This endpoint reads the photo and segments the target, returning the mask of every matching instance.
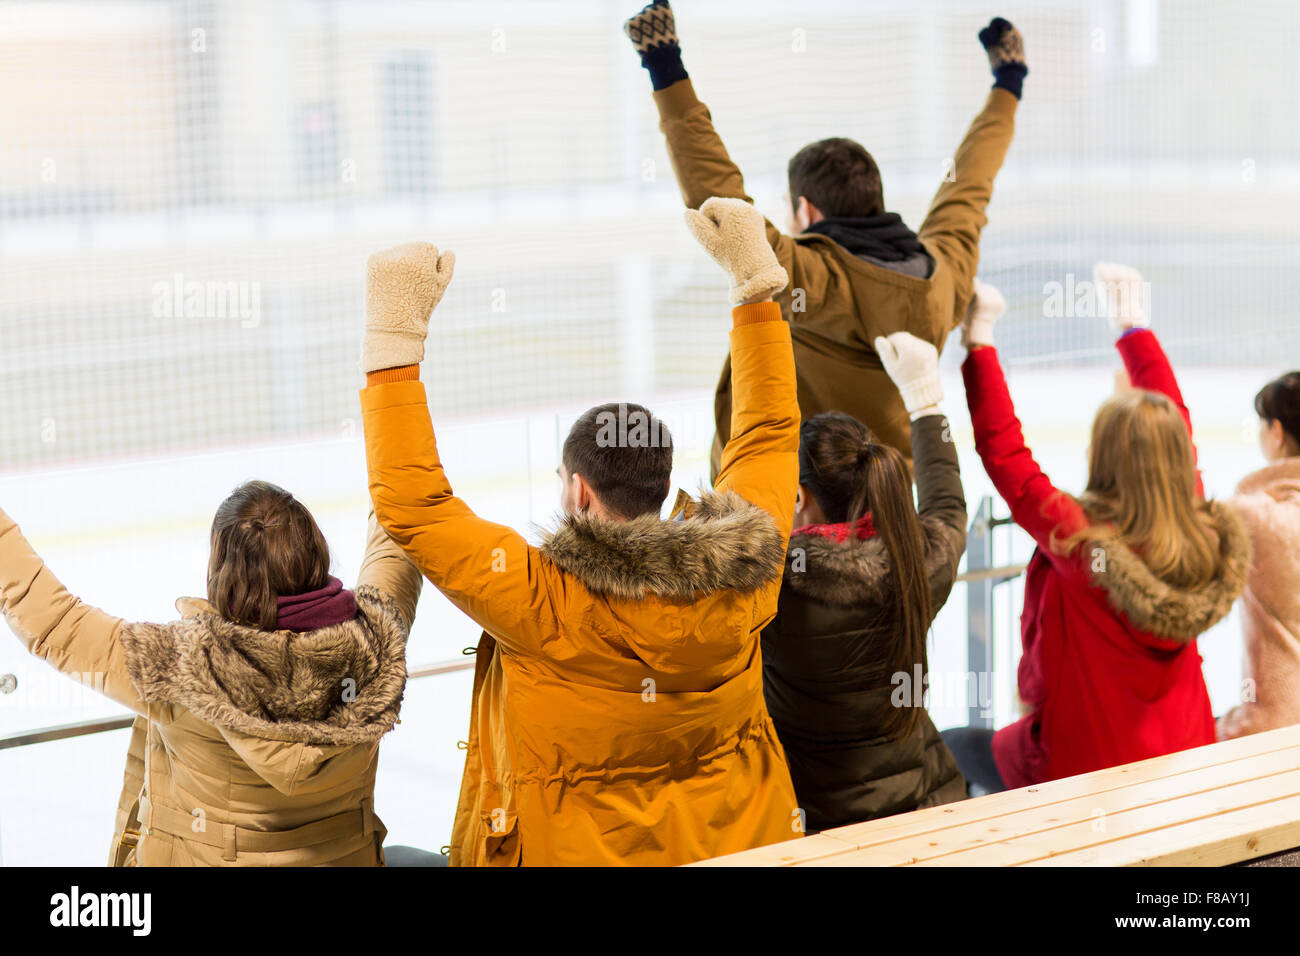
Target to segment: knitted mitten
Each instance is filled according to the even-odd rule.
[[[695,238],[730,277],[730,299],[735,304],[762,301],[783,290],[788,283],[788,275],[779,262],[767,239],[764,218],[754,206],[740,199],[714,197],[705,201],[698,210],[686,209],[686,221]]]
[[[654,90],[658,91],[682,79],[687,78],[675,29],[674,15],[667,0],[655,0],[625,22],[624,30],[639,53],[642,64],[649,72]]]
[[[977,346],[993,346],[993,329],[996,322],[1006,309],[1006,304],[1002,294],[994,287],[977,279],[973,282],[973,292],[962,325],[962,345],[969,350]]]
[[[1106,304],[1106,312],[1112,328],[1118,331],[1149,327],[1149,319],[1146,315],[1143,300],[1143,280],[1139,271],[1131,267],[1113,263],[1099,262],[1093,268],[1094,281]]]
[[[895,385],[912,420],[941,412],[938,405],[943,396],[938,367],[938,352],[935,346],[907,332],[896,332],[887,337],[877,337],[873,344],[885,370]]]
[[[439,254],[437,248],[429,243],[411,242],[376,253],[368,261],[366,291],[366,319],[361,369],[367,373],[379,370],[418,364],[423,361],[425,342],[431,313],[441,299],[454,270],[454,254],[450,251]]]
[[[1021,95],[1023,79],[1028,73],[1022,34],[1010,22],[1002,18],[995,18],[979,34],[979,40],[986,50],[995,80],[994,87],[1000,87],[1009,91],[1019,99]]]

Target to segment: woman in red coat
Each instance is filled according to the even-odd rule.
[[[1215,725],[1195,638],[1224,617],[1241,591],[1250,561],[1249,538],[1239,518],[1224,505],[1204,500],[1188,414],[1169,361],[1147,323],[1141,303],[1141,275],[1128,267],[1099,264],[1094,273],[1113,326],[1122,333],[1116,343],[1133,387],[1104,401],[1092,428],[1088,486],[1077,498],[1058,490],[1038,466],[1025,442],[992,341],[992,324],[1006,307],[996,290],[979,283],[962,334],[969,352],[963,371],[977,449],[987,472],[1017,522],[1038,544],[1026,573],[1018,685],[1027,716],[983,739],[982,755],[977,731],[959,732],[952,746],[964,773],[985,790],[1016,788],[1215,742]],[[989,743],[1000,781],[985,771]]]

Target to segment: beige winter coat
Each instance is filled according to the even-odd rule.
[[[1254,559],[1241,600],[1244,652],[1242,702],[1218,720],[1218,738],[1226,739],[1300,723],[1300,456],[1275,462],[1242,480],[1231,503],[1244,518],[1254,543]]]
[[[385,831],[372,805],[380,739],[396,722],[406,679],[405,645],[421,585],[421,576],[372,519],[366,553],[354,593],[360,611],[354,620],[300,634],[243,627],[219,618],[205,601],[184,598],[176,603],[183,619],[165,625],[125,622],[77,599],[54,577],[7,514],[0,510],[0,602],[9,624],[30,651],[63,672],[76,674],[136,713],[110,864],[160,866],[379,865]]]

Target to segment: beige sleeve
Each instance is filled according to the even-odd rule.
[[[59,670],[141,714],[145,707],[129,678],[120,634],[123,621],[72,596],[39,557],[10,516],[0,509],[0,605],[13,632],[33,655],[42,658]]]
[[[371,585],[387,597],[396,602],[408,628],[413,624],[417,603],[423,585],[423,576],[407,556],[403,549],[392,540],[380,525],[372,509],[368,519],[366,551],[358,574],[357,585]]]

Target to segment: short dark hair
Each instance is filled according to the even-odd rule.
[[[287,491],[266,481],[250,481],[240,486],[219,506],[212,525],[208,583],[208,599],[223,619],[264,630],[275,629],[278,616],[278,597],[322,588],[329,580],[330,555],[326,541],[310,512]]]
[[[627,519],[650,513],[658,513],[666,497],[672,466],[673,449],[671,436],[666,426],[642,405],[631,403],[608,403],[590,408],[575,421],[563,445],[562,460],[569,474],[581,474],[606,508]]]
[[[879,168],[867,150],[853,139],[834,137],[811,143],[797,152],[788,164],[788,181],[791,203],[796,207],[800,196],[804,197],[826,217],[864,217],[880,215],[884,212],[883,190]]]
[[[1285,433],[1296,443],[1300,443],[1300,372],[1289,372],[1267,384],[1257,395],[1255,401],[1255,409],[1260,418],[1269,422],[1276,421],[1280,422]]]

